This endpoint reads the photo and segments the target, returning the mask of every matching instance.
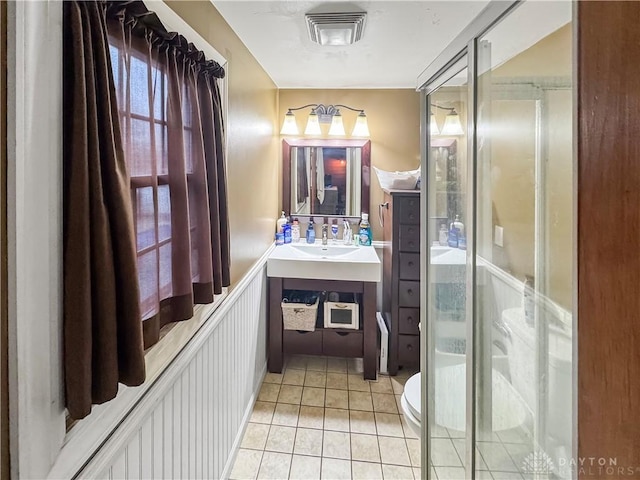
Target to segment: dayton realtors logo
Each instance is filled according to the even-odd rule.
[[[633,467],[618,465],[618,458],[592,457],[578,457],[577,459],[561,457],[556,459],[555,464],[551,457],[544,451],[537,451],[529,454],[522,462],[522,472],[526,474],[545,476],[549,476],[554,472],[564,478],[576,474],[581,477],[593,477],[598,478],[615,475],[621,477],[640,478],[640,467]]]
[[[537,451],[531,453],[523,460],[522,469],[523,472],[528,474],[547,475],[551,474],[554,469],[554,463],[550,457],[543,451]]]

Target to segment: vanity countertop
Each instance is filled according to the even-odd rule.
[[[381,264],[378,256],[373,246],[349,246],[330,242],[323,246],[319,240],[313,244],[294,243],[278,246],[273,249],[267,260],[267,276],[272,277],[335,280],[373,282],[379,282],[381,278]]]

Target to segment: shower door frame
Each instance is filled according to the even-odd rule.
[[[477,117],[478,85],[477,80],[479,73],[478,59],[479,41],[482,36],[520,5],[522,1],[491,2],[436,59],[419,75],[417,89],[421,94],[421,168],[427,177],[421,184],[421,210],[428,213],[432,201],[430,189],[430,163],[429,106],[427,102],[432,94],[452,77],[467,67],[468,74],[467,157],[467,222],[466,291],[466,392],[465,473],[470,480],[476,480],[476,432],[477,412],[492,398],[481,398],[476,403],[478,364],[485,374],[491,375],[491,364],[483,361],[480,354],[482,332],[477,322],[475,293],[476,289],[477,223],[476,219],[477,193]],[[433,352],[432,321],[428,308],[429,278],[429,222],[422,221],[421,226],[421,323],[427,326],[421,336],[421,371],[429,373],[429,366],[434,364]],[[432,380],[430,375],[422,375],[422,449],[421,454],[422,478],[431,479],[431,473],[429,453],[431,440],[429,406],[429,396]],[[536,196],[536,238],[544,234],[539,213],[544,206],[544,199]],[[544,177],[544,172],[538,167],[542,162],[536,157],[537,180]],[[536,241],[536,264],[540,263],[540,249]],[[540,145],[541,140],[538,135],[536,144]]]

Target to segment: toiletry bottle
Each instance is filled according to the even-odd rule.
[[[359,236],[359,241],[360,245],[366,246],[370,246],[372,242],[371,233],[371,228],[368,220],[368,216],[367,212],[362,214],[362,219],[360,223]]]
[[[285,244],[284,243],[284,234],[282,233],[277,232],[275,235],[275,242],[277,246]]]
[[[281,216],[277,221],[276,224],[276,233],[284,233],[283,228],[284,224],[288,223],[284,211],[282,211]]]
[[[287,221],[288,222],[283,225],[284,243],[287,244],[292,242],[292,228],[291,224]]]
[[[459,244],[459,236],[464,234],[464,227],[462,223],[459,219],[459,215],[456,215],[454,221],[450,225],[448,236],[448,246],[454,248],[458,248]]]
[[[292,242],[297,243],[300,241],[300,229],[299,222],[297,218],[293,218],[293,223],[291,227],[291,236]]]
[[[438,242],[440,246],[447,246],[448,244],[448,234],[446,225],[444,223],[440,225],[439,238],[439,242]]]
[[[315,232],[313,219],[309,219],[308,227],[306,233],[306,240],[308,244],[312,244],[315,243]]]
[[[337,239],[339,227],[336,221],[334,221],[331,226],[332,241],[333,243],[337,243]]]
[[[352,232],[350,224],[347,220],[344,220],[343,227],[343,244],[346,245],[351,245],[352,243]]]
[[[453,223],[454,227],[458,230],[458,235],[460,236],[465,234],[464,225],[460,220],[459,215],[456,215]]]

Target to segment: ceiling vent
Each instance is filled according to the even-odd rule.
[[[328,45],[339,46],[352,44],[358,41],[362,38],[365,22],[366,12],[346,12],[344,13],[309,13],[305,15],[309,33],[311,40],[321,45]]]

